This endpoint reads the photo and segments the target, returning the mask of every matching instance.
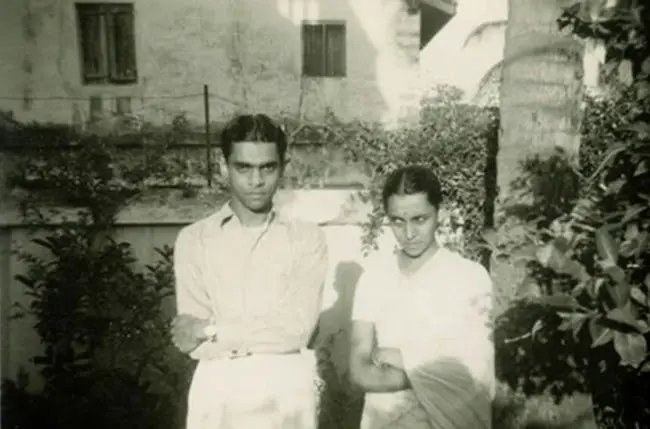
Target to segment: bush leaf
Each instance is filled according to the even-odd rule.
[[[632,313],[631,308],[629,303],[623,307],[615,308],[607,313],[606,318],[615,322],[625,325],[634,329],[638,331],[640,327],[636,319]]]
[[[592,316],[585,313],[565,313],[560,315],[564,319],[558,329],[563,330],[571,330],[574,338],[577,339],[577,336],[587,320]]]
[[[614,347],[621,358],[621,365],[628,365],[637,368],[641,363],[645,361],[647,353],[647,342],[644,336],[638,333],[630,333],[614,332]]]
[[[537,261],[542,265],[555,271],[556,273],[569,275],[575,279],[581,281],[586,279],[587,275],[585,267],[578,262],[566,256],[565,252],[561,249],[562,241],[555,240],[539,248],[538,248],[536,253]]]
[[[603,260],[607,265],[615,265],[618,260],[618,250],[617,245],[614,239],[606,228],[607,227],[600,227],[596,232],[596,244],[598,253]]]
[[[602,346],[608,343],[612,340],[614,336],[614,332],[609,328],[602,326],[597,319],[592,319],[589,324],[589,329],[592,339],[592,348]]]

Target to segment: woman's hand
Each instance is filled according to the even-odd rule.
[[[210,324],[208,320],[203,320],[187,314],[183,314],[175,317],[172,321],[171,326],[172,342],[178,349],[184,353],[189,353],[195,349],[208,338],[203,330]]]

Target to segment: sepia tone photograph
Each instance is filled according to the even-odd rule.
[[[646,429],[650,418],[650,3],[640,0],[0,0],[0,424],[3,429]]]

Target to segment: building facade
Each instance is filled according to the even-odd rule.
[[[223,120],[238,111],[268,112],[275,116],[314,117],[333,114],[344,120],[359,119],[390,122],[417,110],[419,49],[423,44],[421,31],[422,7],[428,17],[436,14],[438,3],[446,5],[446,1],[374,0],[194,0],[189,2],[173,0],[57,0],[4,0],[0,26],[5,42],[0,48],[0,79],[3,83],[0,99],[0,109],[20,121],[31,121],[82,124],[97,120],[133,116],[145,121],[166,122],[182,112],[191,120],[203,122],[205,118],[204,90],[206,86],[211,120]],[[424,24],[428,39],[432,37],[438,23]]]

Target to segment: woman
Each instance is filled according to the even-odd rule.
[[[492,284],[488,273],[482,266],[438,245],[436,234],[439,210],[442,200],[440,183],[433,172],[422,166],[409,166],[394,171],[387,179],[383,189],[383,205],[399,247],[395,252],[379,253],[370,256],[357,286],[353,308],[352,339],[350,371],[352,381],[366,393],[361,429],[422,428],[447,429],[478,429],[491,427],[491,403],[494,389],[493,356],[488,313],[491,302]]]

